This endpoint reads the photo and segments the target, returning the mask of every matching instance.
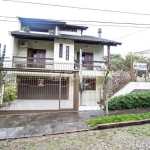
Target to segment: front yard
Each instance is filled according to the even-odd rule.
[[[104,117],[102,117],[90,120],[87,122],[90,127],[91,125],[91,127],[96,125],[99,124],[105,124],[121,122],[135,121],[139,120],[150,119],[150,111],[149,113],[133,114],[127,114],[119,115]]]

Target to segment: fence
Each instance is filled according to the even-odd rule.
[[[9,110],[19,110],[23,111],[32,110],[57,110],[55,111],[62,110],[60,111],[67,110],[78,110],[78,98],[77,96],[79,92],[78,90],[79,90],[78,84],[79,84],[78,72],[74,72],[69,74],[67,73],[55,73],[37,72],[19,71],[15,70],[17,71],[2,71],[2,76],[5,89],[4,97],[3,101],[8,103],[6,104],[11,104],[0,108],[4,111]]]

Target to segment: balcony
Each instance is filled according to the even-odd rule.
[[[82,61],[82,70],[98,71],[103,71],[104,69],[105,67],[106,69],[107,63],[106,61],[87,61],[89,62],[85,61]],[[75,66],[74,64],[75,68],[73,69],[79,70],[80,66],[79,64],[79,60],[75,60]]]
[[[52,58],[39,58],[27,57],[13,56],[13,59],[11,60],[5,60],[3,64],[3,68],[7,68],[8,71],[10,67],[10,69],[13,68],[18,68],[18,70],[23,69],[29,69],[34,71],[35,70],[55,70],[59,71],[57,70],[75,71],[79,71],[80,67],[79,61],[77,60],[74,61],[74,63],[68,63],[62,62],[64,63],[58,62],[54,62],[54,59]],[[87,62],[83,61],[82,69],[83,71],[83,75],[91,75],[95,73],[93,72],[100,72],[97,74],[101,75],[103,74],[103,70],[105,66],[106,68],[107,62],[103,61],[89,61]]]
[[[19,68],[44,68],[51,69],[53,68],[53,64],[54,64],[53,58],[41,58],[25,57],[13,56],[12,65],[12,67]]]

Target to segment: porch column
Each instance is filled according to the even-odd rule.
[[[110,45],[107,46],[107,50],[108,62],[108,68],[110,71]]]
[[[73,107],[75,111],[78,111],[79,107],[79,73],[77,72],[75,73],[74,74],[74,87],[73,92],[74,90],[73,95]]]
[[[61,103],[60,105],[61,101],[61,74],[60,72],[59,83],[59,109],[60,111],[60,107]]]

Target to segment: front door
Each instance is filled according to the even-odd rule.
[[[93,70],[93,53],[83,52],[82,55],[83,67],[87,69],[88,70]],[[77,59],[79,60],[80,57],[78,56],[80,55],[78,51],[77,54]]]
[[[28,49],[28,51],[27,58],[28,56],[27,62],[27,66],[31,68],[45,68],[45,62],[46,54],[46,50],[42,50],[32,49]]]
[[[36,57],[35,55],[36,59],[36,68],[45,68],[45,62],[46,54],[46,50],[37,50],[36,53]]]

